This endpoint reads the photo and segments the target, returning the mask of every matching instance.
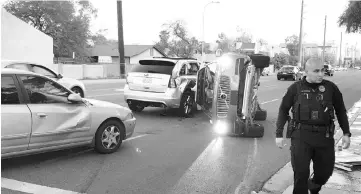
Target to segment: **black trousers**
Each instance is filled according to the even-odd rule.
[[[321,189],[322,185],[326,184],[326,183],[331,176],[333,172],[335,161],[335,156],[334,141],[333,137],[329,138],[325,138],[325,133],[319,132],[314,132],[306,131],[301,129],[293,132],[291,142],[291,162],[294,173],[294,187],[293,194],[308,194],[309,188],[312,194],[317,194]],[[313,162],[313,168],[314,174],[313,178],[309,182],[310,170],[310,163],[311,159]]]

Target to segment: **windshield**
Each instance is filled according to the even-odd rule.
[[[168,61],[150,60],[141,60],[140,59],[139,64],[135,64],[130,71],[130,72],[145,73],[155,73],[171,75],[175,64],[176,63]]]
[[[285,67],[281,68],[281,71],[293,71],[294,68],[292,67]]]

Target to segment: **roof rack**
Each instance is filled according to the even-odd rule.
[[[180,57],[182,58],[168,57],[152,57],[155,58],[162,58],[166,59],[181,60],[198,60],[195,58],[184,58]]]

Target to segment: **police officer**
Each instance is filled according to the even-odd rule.
[[[332,82],[327,80],[323,80],[324,72],[324,66],[321,60],[314,58],[307,60],[305,70],[306,76],[301,80],[294,83],[289,87],[282,100],[279,111],[276,134],[276,143],[279,148],[284,147],[283,136],[283,129],[285,124],[289,117],[289,111],[292,107],[292,115],[291,148],[291,162],[294,173],[294,187],[293,194],[308,194],[308,190],[313,194],[317,194],[332,175],[334,167],[335,160],[334,137],[333,139],[334,125],[333,121],[335,112],[336,113],[339,124],[343,132],[343,136],[342,141],[344,150],[348,148],[350,144],[350,134],[348,119],[342,95],[337,86]],[[314,176],[310,179],[310,161],[313,161]]]

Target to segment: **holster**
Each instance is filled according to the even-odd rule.
[[[291,119],[290,115],[289,117],[288,115],[287,126],[286,138],[291,138],[293,131],[296,130],[296,123],[294,119]]]

